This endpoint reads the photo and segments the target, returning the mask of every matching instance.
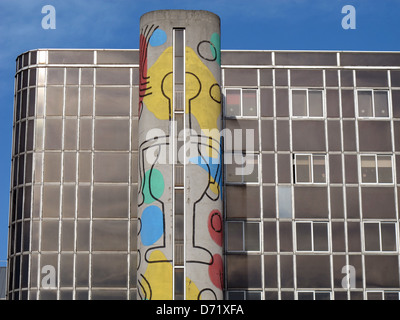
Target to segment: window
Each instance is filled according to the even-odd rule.
[[[246,89],[238,88],[236,89],[226,89],[225,98],[226,96],[226,117],[258,117],[257,89]]]
[[[384,252],[392,252],[397,251],[396,236],[396,222],[378,222],[364,222],[365,251]]]
[[[367,291],[367,300],[400,300],[399,292],[395,291]]]
[[[227,163],[226,171],[227,183],[258,183],[259,179],[258,171],[259,155],[250,153],[225,153],[225,163]]]
[[[389,113],[388,90],[358,90],[357,94],[358,100],[358,117],[363,118],[389,118]]]
[[[301,291],[297,292],[297,300],[331,300],[331,292],[329,291]]]
[[[227,221],[227,251],[232,252],[256,251],[260,251],[260,232],[259,228],[260,224],[257,222],[235,221]]]
[[[324,107],[323,90],[307,89],[296,89],[292,91],[292,116],[294,117],[319,118],[324,116]]]
[[[326,156],[318,154],[295,154],[295,183],[313,184],[326,184]]]
[[[261,292],[259,291],[229,291],[227,292],[228,296],[228,300],[261,300]]]
[[[297,251],[329,251],[328,230],[328,222],[315,222],[310,221],[306,222],[296,222],[296,231]]]
[[[369,154],[367,155],[360,155],[361,169],[361,179],[362,183],[367,184],[378,184],[376,183],[385,184],[393,184],[392,169],[392,155],[383,155]]]

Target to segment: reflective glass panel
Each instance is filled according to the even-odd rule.
[[[358,91],[358,113],[359,117],[373,117],[372,93],[372,91]]]
[[[292,115],[295,116],[302,117],[306,117],[307,115],[307,91],[305,90],[293,90],[292,93]]]

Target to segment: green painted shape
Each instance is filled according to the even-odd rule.
[[[153,202],[161,197],[164,191],[164,179],[162,174],[159,170],[155,169],[149,169],[145,174],[145,175],[144,179],[142,183],[142,187],[144,198],[144,202],[147,204],[153,203]]]
[[[217,33],[213,33],[211,37],[210,41],[212,44],[212,45],[210,44],[211,51],[214,59],[216,59],[217,62],[220,66],[221,64],[221,42],[220,35]],[[213,46],[214,46],[217,52],[215,53]],[[218,54],[217,55],[217,56],[214,55]]]

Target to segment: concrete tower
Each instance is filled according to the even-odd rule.
[[[223,298],[223,240],[222,161],[221,124],[220,19],[215,14],[205,11],[164,10],[146,13],[140,19],[140,81],[139,120],[138,243],[138,299],[169,299],[206,300]]]

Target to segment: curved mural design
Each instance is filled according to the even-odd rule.
[[[191,150],[185,166],[185,206],[184,221],[186,231],[184,245],[185,259],[184,263],[186,299],[196,300],[205,299],[223,299],[223,268],[222,249],[223,245],[222,182],[222,143],[220,135],[221,125],[220,54],[219,19],[215,19],[215,25],[204,29],[201,24],[196,27],[192,24],[185,29],[187,40],[184,50],[185,54],[185,119],[186,135],[185,150]],[[140,49],[139,149],[138,232],[138,299],[174,299],[173,277],[174,267],[173,219],[172,202],[174,190],[170,149],[175,142],[172,138],[172,119],[174,119],[174,77],[173,18],[169,21],[153,19],[147,23],[141,22]],[[177,26],[182,27],[182,21],[178,21]]]

